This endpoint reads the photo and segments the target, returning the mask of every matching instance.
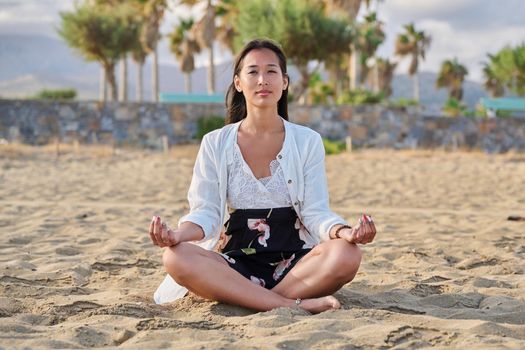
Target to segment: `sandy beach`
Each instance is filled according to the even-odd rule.
[[[27,146],[0,145],[0,349],[110,347],[121,346],[132,349],[174,348],[179,349],[257,349],[412,349],[428,347],[466,349],[525,349],[525,221],[508,221],[510,215],[525,216],[525,154],[490,155],[473,152],[363,150],[327,157],[327,169],[332,208],[353,223],[363,211],[373,215],[379,231],[375,243],[363,247],[364,260],[356,279],[335,295],[343,305],[343,309],[312,315],[297,309],[281,309],[258,313],[242,308],[207,301],[191,295],[170,304],[155,305],[151,296],[165,274],[161,265],[162,250],[151,244],[147,231],[152,214],[160,215],[173,223],[188,210],[186,196],[197,146],[177,146],[169,154],[132,150],[119,150],[114,154],[110,149],[87,147],[64,147],[58,158],[52,148],[35,149]]]

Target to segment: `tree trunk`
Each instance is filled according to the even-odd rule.
[[[99,91],[99,101],[105,103],[107,100],[107,76],[106,71],[103,65],[100,68],[100,72]]]
[[[143,99],[143,62],[136,62],[136,100],[142,103]]]
[[[185,91],[188,94],[190,94],[192,91],[191,72],[184,72],[183,75],[184,73]]]
[[[373,91],[377,93],[378,93],[383,89],[380,83],[379,66],[378,68],[377,57],[376,60],[374,67],[372,68],[373,70]]]
[[[158,54],[156,45],[155,44],[155,48],[152,52],[152,99],[155,103],[159,101],[159,89],[158,68]]]
[[[106,74],[109,86],[109,90],[111,99],[111,101],[117,101],[118,93],[117,89],[117,85],[115,75],[115,66],[114,64],[110,64],[106,66]]]
[[[306,102],[306,97],[310,76],[307,65],[303,66],[299,66],[297,67],[299,71],[301,76],[301,80],[299,84],[299,89],[297,93],[296,99],[300,105],[304,105]]]
[[[419,105],[420,101],[420,94],[419,79],[417,71],[413,76],[414,92],[414,98],[415,100]]]
[[[128,98],[128,81],[127,74],[128,76],[127,69],[128,71],[127,64],[127,56],[124,56],[121,61],[120,64],[119,90],[119,94],[118,99],[122,102],[126,102]]]
[[[214,94],[215,92],[215,77],[214,56],[213,43],[209,48],[209,57],[208,78],[208,93],[210,94]]]
[[[359,79],[358,74],[359,76],[359,53],[355,47],[356,46],[352,44],[351,49],[349,66],[350,90],[356,90],[358,86],[357,86]]]

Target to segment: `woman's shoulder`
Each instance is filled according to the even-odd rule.
[[[201,142],[201,146],[207,151],[211,151],[218,152],[222,153],[227,146],[231,143],[235,134],[236,126],[237,122],[233,124],[228,124],[221,128],[217,129],[205,134]]]
[[[316,131],[306,126],[294,123],[289,121],[285,121],[287,127],[293,134],[296,139],[296,141],[305,141],[309,142],[314,141],[318,139],[321,139],[321,135]]]
[[[205,139],[211,142],[215,141],[219,141],[225,138],[226,138],[232,134],[235,128],[237,123],[232,123],[234,124],[228,124],[224,126],[221,128],[211,131],[204,135],[204,139]]]

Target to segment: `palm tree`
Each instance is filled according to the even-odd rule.
[[[483,74],[485,79],[484,86],[487,91],[488,91],[490,96],[494,98],[495,97],[500,97],[504,95],[505,91],[504,84],[500,77],[496,75],[490,63],[485,63],[483,70]],[[489,55],[490,58],[493,55]]]
[[[363,23],[358,24],[357,28],[356,47],[361,54],[360,59],[361,74],[358,80],[362,83],[368,75],[367,59],[373,58],[380,44],[382,44],[385,38],[385,34],[382,28],[383,23],[377,19],[377,14],[373,12],[365,16]]]
[[[374,91],[383,93],[387,97],[392,94],[392,87],[391,85],[394,71],[398,63],[393,63],[386,59],[380,58],[376,58],[373,69],[369,71],[367,79],[370,85],[374,87]]]
[[[131,52],[131,57],[135,64],[136,70],[136,91],[135,95],[136,95],[135,99],[138,101],[143,101],[143,68],[147,55],[147,54],[138,37],[137,38],[133,49]]]
[[[158,102],[159,94],[158,62],[157,44],[161,38],[160,29],[160,25],[164,16],[165,11],[168,7],[167,0],[137,0],[141,5],[141,12],[144,22],[141,28],[141,34],[140,36],[141,42],[146,53],[152,54],[152,93],[153,101]]]
[[[122,102],[126,102],[128,97],[128,72],[127,55],[123,55],[125,56],[121,58],[120,63],[120,75],[118,87],[119,87],[118,96],[118,100]]]
[[[237,34],[235,29],[234,24],[239,13],[238,0],[222,0],[217,3],[216,8],[216,16],[219,20],[216,30],[216,37],[220,44],[234,54],[235,51],[234,44],[234,39]]]
[[[341,14],[345,16],[349,22],[354,22],[361,6],[362,0],[326,0],[326,10],[328,14]],[[350,90],[355,90],[357,86],[358,65],[357,63],[359,59],[359,53],[353,40],[351,41],[350,48],[350,54],[348,67],[349,67],[348,73],[350,86]]]
[[[363,2],[362,0],[324,0],[325,6],[325,10],[327,14],[338,15],[342,15],[350,22],[355,22],[357,16]],[[348,71],[350,86],[350,90],[355,90],[357,87],[357,82],[360,80],[358,67],[361,66],[357,63],[361,62],[359,49],[353,39],[350,45],[349,71]],[[369,8],[372,0],[365,0],[366,7]]]
[[[453,98],[461,102],[463,95],[463,88],[462,86],[465,78],[468,73],[468,71],[465,66],[461,65],[455,57],[453,60],[447,60],[442,63],[436,82],[436,88],[447,88],[449,92],[449,98]]]
[[[138,27],[133,19],[133,13],[129,6],[125,5],[116,6],[113,11],[106,11],[100,6],[89,2],[77,7],[73,12],[60,12],[61,22],[57,32],[70,46],[81,54],[87,61],[98,61],[104,69],[104,78],[109,82],[111,100],[117,100],[117,86],[114,69],[117,62],[128,52],[132,49]]]
[[[515,47],[506,46],[494,55],[489,55],[490,60],[489,65],[489,71],[492,81],[490,84],[498,84],[499,81],[503,86],[519,96],[525,95],[525,43],[524,43]]]
[[[409,68],[408,74],[413,77],[414,87],[414,98],[418,103],[420,99],[419,84],[418,74],[419,60],[423,59],[424,61],[426,52],[430,46],[431,41],[431,37],[427,35],[424,31],[417,31],[415,28],[413,22],[404,26],[406,32],[398,35],[396,42],[395,51],[396,55],[404,57],[410,57],[411,61]]]
[[[216,13],[216,7],[213,5],[212,0],[206,0],[206,7],[205,12],[201,19],[195,23],[192,29],[193,34],[201,48],[206,48],[208,53],[208,66],[207,85],[208,93],[211,94],[215,93],[215,77],[214,54],[213,44],[215,40],[216,32],[216,25],[215,21]],[[180,0],[180,3],[185,5],[192,6],[202,2],[202,0]]]
[[[215,93],[215,74],[214,51],[213,45],[215,40],[216,31],[215,18],[215,6],[213,6],[211,0],[207,0],[207,5],[204,16],[195,25],[195,34],[200,47],[207,48],[208,50],[208,66],[207,85],[208,93],[211,94]]]
[[[192,34],[191,29],[194,24],[193,18],[186,20],[180,19],[180,24],[174,28],[174,31],[169,35],[170,43],[170,48],[172,52],[176,57],[179,62],[180,68],[184,75],[185,83],[185,92],[190,94],[192,89],[191,84],[191,73],[195,70],[194,58],[194,54],[200,52],[200,47]]]
[[[328,14],[334,14],[338,13],[343,15],[352,22],[356,19],[362,4],[363,0],[325,0],[326,10]],[[366,3],[368,8],[370,1],[369,0]]]
[[[119,66],[120,66],[118,89],[118,101],[127,101],[128,89],[128,83],[127,72],[128,68],[127,61],[127,55],[125,55],[121,58]],[[117,9],[122,5],[127,4],[126,0],[87,0],[86,3],[93,6],[97,6],[106,11],[113,11]],[[104,100],[106,99],[106,76],[103,72],[101,76],[101,81],[100,85],[101,89],[100,97]],[[133,3],[128,3],[130,10],[135,10],[135,7]],[[138,20],[135,17],[134,20]]]

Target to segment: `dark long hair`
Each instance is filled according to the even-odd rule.
[[[287,101],[288,95],[289,77],[287,76],[286,57],[279,45],[273,41],[266,39],[254,39],[246,44],[236,58],[234,67],[232,83],[230,85],[226,94],[226,101],[227,114],[225,122],[227,124],[234,123],[246,118],[247,112],[246,105],[246,101],[242,92],[237,91],[235,87],[234,80],[235,76],[240,74],[244,57],[251,51],[255,49],[268,49],[273,51],[278,58],[281,71],[283,75],[288,77],[288,84],[277,104],[278,114],[287,121],[288,119]]]

